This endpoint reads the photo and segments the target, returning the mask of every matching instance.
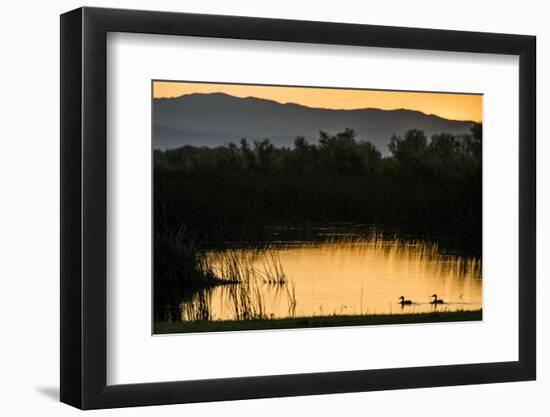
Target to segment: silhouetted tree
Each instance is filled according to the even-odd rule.
[[[424,132],[413,128],[405,133],[404,137],[393,135],[388,146],[390,151],[400,165],[409,172],[411,170],[419,170],[422,166],[423,158],[425,157],[427,145],[427,138]]]

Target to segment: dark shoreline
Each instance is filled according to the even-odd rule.
[[[232,321],[233,320],[215,321],[173,322],[154,322],[154,334],[194,333],[205,332],[216,332],[254,330],[293,329],[375,325],[419,324],[426,323],[474,321],[482,321],[482,309],[471,311],[440,312],[397,314],[382,314],[343,316],[327,316],[256,320]]]

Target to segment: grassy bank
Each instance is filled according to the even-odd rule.
[[[213,332],[247,330],[260,330],[329,327],[368,325],[382,325],[444,322],[477,321],[482,319],[482,309],[473,311],[438,312],[403,314],[392,314],[341,316],[326,316],[257,320],[233,321],[202,321],[180,322],[154,322],[154,334],[182,333]]]

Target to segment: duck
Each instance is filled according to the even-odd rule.
[[[432,304],[444,304],[444,300],[440,299],[437,298],[437,294],[434,294],[430,297],[434,299],[433,300],[429,302]]]
[[[412,304],[412,301],[410,300],[406,300],[404,296],[400,296],[399,299],[400,300],[399,304],[404,305],[408,305]]]

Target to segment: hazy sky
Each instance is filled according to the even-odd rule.
[[[282,103],[294,103],[312,107],[339,109],[378,108],[388,110],[405,108],[420,111],[427,114],[434,114],[449,119],[474,121],[478,122],[482,121],[482,96],[477,94],[458,94],[365,90],[336,89],[331,88],[288,87],[274,86],[227,84],[179,82],[154,81],[153,86],[153,94],[155,98],[168,97],[177,97],[188,94],[197,93],[212,93],[219,92],[239,97],[255,97],[273,100]]]

